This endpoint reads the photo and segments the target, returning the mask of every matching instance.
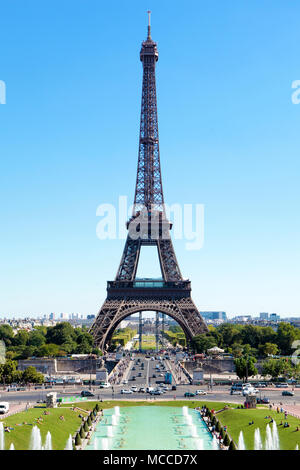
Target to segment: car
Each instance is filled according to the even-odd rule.
[[[84,397],[94,397],[95,395],[91,392],[87,390],[83,390],[82,392],[81,390],[81,396]]]
[[[195,397],[195,393],[191,392],[185,392],[184,397]]]
[[[133,391],[131,390],[126,389],[122,389],[121,392],[121,394],[133,394]]]
[[[138,391],[140,393],[145,393],[146,391],[147,390],[143,387],[140,387]]]
[[[126,378],[124,381],[123,379],[123,384],[128,384],[128,380]]]
[[[109,388],[110,387],[110,383],[106,382],[104,382],[100,384],[100,388]]]
[[[261,398],[257,398],[256,400],[257,404],[266,404],[270,403],[270,402],[269,398],[265,397]]]
[[[172,391],[178,390],[177,389],[176,385],[173,385],[172,387]]]
[[[137,392],[137,386],[132,386],[131,389],[133,392]]]
[[[153,390],[149,392],[151,396],[152,395],[161,395],[162,393],[162,391],[158,390]]]
[[[205,395],[208,393],[206,391],[199,389],[201,390],[196,390],[196,395]]]
[[[282,392],[282,396],[294,396],[294,392],[285,390],[285,391]]]
[[[133,372],[135,370],[137,369],[134,367],[132,367]]]
[[[152,377],[155,378],[157,377],[156,374],[153,374]]]
[[[234,389],[230,391],[230,394],[233,395],[242,395],[242,391],[240,390]]]
[[[0,414],[6,414],[9,410],[9,403],[7,402],[0,402]]]

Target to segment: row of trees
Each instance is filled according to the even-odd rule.
[[[5,324],[0,326],[0,340],[4,341],[6,348],[6,355],[7,359],[25,359],[32,356],[41,357],[50,357],[65,356],[68,354],[100,354],[100,350],[94,346],[94,341],[92,336],[85,327],[81,328],[74,328],[67,322],[63,322],[51,327],[37,326],[32,331],[20,330],[15,334],[10,325]]]
[[[17,370],[17,361],[7,360],[4,364],[0,364],[0,383],[6,384],[17,383],[26,383],[24,384],[32,383],[36,383],[40,384],[44,382],[44,378],[43,374],[38,372],[35,367],[30,366],[23,371]]]
[[[267,357],[269,355],[285,355],[290,356],[296,350],[292,347],[295,340],[300,340],[300,330],[289,323],[280,322],[276,331],[271,327],[264,327],[252,325],[242,325],[225,323],[217,327],[209,327],[209,333],[194,337],[193,342],[193,347],[198,353],[202,353],[212,347],[217,346],[232,354],[236,358],[244,356],[244,349],[246,345],[250,348],[250,352],[254,357],[259,358]]]

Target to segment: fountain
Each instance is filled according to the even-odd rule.
[[[116,416],[120,416],[120,407],[118,406],[116,406],[114,407],[115,413],[114,413]]]
[[[44,449],[47,450],[52,450],[52,437],[50,432],[48,430],[46,437],[46,439]]]
[[[194,437],[198,437],[196,425],[192,424],[193,425],[190,425],[191,432],[191,436]]]
[[[280,450],[279,440],[279,436],[277,426],[275,420],[273,420],[272,432],[273,450]]]
[[[108,450],[108,439],[106,438],[102,438],[102,449],[104,450]]]
[[[297,443],[295,450],[299,450],[299,447]]]
[[[193,424],[192,421],[192,416],[188,415],[187,414],[186,419],[187,425],[191,426]]]
[[[182,408],[182,412],[183,416],[188,416],[188,407],[187,406],[183,406]]]
[[[219,447],[217,439],[215,435],[213,437],[212,446],[213,450],[219,450]]]
[[[70,434],[69,437],[67,441],[66,446],[64,450],[73,450],[72,437]]]
[[[0,422],[0,450],[4,450],[5,448],[4,431],[4,427],[2,422]]]
[[[196,442],[197,450],[203,450],[203,439],[199,439],[199,438],[195,440]]]
[[[261,437],[260,430],[258,427],[256,430],[255,428],[254,439],[254,450],[262,450],[263,448]]]
[[[30,442],[30,450],[42,450],[42,443],[41,434],[39,429],[35,424],[32,429],[31,437]]]
[[[246,450],[244,439],[243,433],[244,432],[240,431],[238,442],[238,450]]]
[[[269,424],[267,424],[266,429],[266,435],[265,446],[265,450],[273,450],[273,438],[271,430]]]
[[[15,450],[14,444],[12,442],[9,449],[10,450]]]
[[[112,415],[112,425],[115,426],[118,424],[118,419],[116,415]]]
[[[112,426],[108,426],[107,429],[107,436],[109,437],[113,437],[113,428]]]

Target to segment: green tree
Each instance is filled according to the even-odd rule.
[[[5,363],[0,365],[0,379],[1,383],[9,384],[14,382],[15,374],[15,373],[17,369],[17,361],[7,360],[6,361]]]
[[[279,351],[278,348],[278,346],[274,343],[268,343],[268,342],[263,345],[262,351],[265,356],[273,355],[277,355]]]
[[[23,373],[23,381],[26,383],[42,383],[44,382],[44,378],[43,374],[39,373],[34,366],[30,366],[26,368]]]
[[[214,337],[208,334],[207,335],[201,334],[203,335],[199,335],[195,336],[192,340],[192,343],[193,347],[197,353],[203,353],[207,351],[209,349],[217,345]]]
[[[10,346],[12,344],[13,340],[14,334],[13,330],[11,326],[6,324],[2,324],[4,325],[0,325],[0,340],[2,340],[4,341],[6,346]]]
[[[13,344],[17,346],[26,346],[28,342],[29,338],[29,333],[25,330],[21,330],[14,336],[13,340]]]
[[[277,339],[276,343],[280,349],[282,355],[291,355],[294,351],[292,348],[292,344],[296,339],[300,339],[300,330],[295,328],[294,326],[288,323],[282,322],[280,322],[277,331]]]
[[[257,375],[258,371],[256,367],[255,366],[256,362],[256,358],[252,356],[247,355],[234,359],[234,363],[237,376],[244,381],[248,381],[248,377],[252,376]]]

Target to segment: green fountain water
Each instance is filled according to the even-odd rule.
[[[91,450],[167,450],[187,449],[191,450],[202,449],[213,450],[213,440],[204,423],[198,411],[190,409],[188,410],[177,407],[145,406],[137,407],[126,407],[115,410],[114,408],[105,410],[103,419],[98,425],[86,449]]]

